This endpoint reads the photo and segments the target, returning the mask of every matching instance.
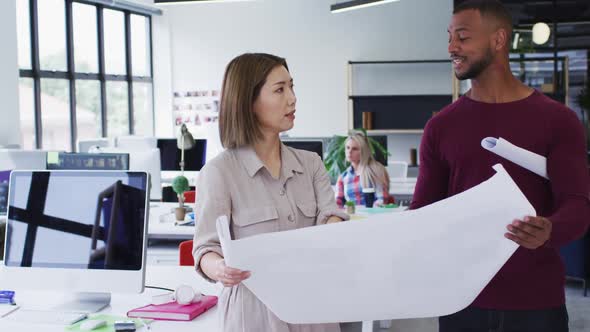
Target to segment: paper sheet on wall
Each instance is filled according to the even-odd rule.
[[[217,229],[227,265],[253,272],[244,284],[281,319],[290,323],[322,323],[440,316],[456,312],[469,305],[514,252],[518,245],[504,237],[506,225],[516,218],[536,214],[534,209],[501,165],[495,165],[496,174],[485,182],[460,194],[417,210],[372,216],[362,221],[340,223],[259,235],[231,241],[227,217],[217,219]]]
[[[486,149],[508,160],[545,178],[548,179],[546,167],[546,158],[540,155],[519,147],[502,138],[486,137],[481,142],[481,146]]]

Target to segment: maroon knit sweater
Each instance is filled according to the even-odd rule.
[[[427,123],[420,147],[420,170],[411,208],[415,209],[457,194],[477,185],[494,175],[493,164],[501,163],[539,214],[552,221],[553,227],[550,239],[545,245],[535,250],[520,247],[473,302],[474,307],[493,309],[540,309],[556,307],[565,303],[564,288],[564,268],[558,252],[559,247],[583,235],[590,222],[590,184],[583,127],[573,111],[536,91],[532,95],[519,101],[494,104],[479,102],[464,96],[441,111]],[[482,148],[479,142],[486,137],[501,137],[516,145],[546,157],[549,181]],[[490,204],[494,205],[494,197],[489,197]],[[506,220],[507,226],[513,220]]]

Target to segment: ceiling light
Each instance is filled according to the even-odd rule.
[[[551,32],[550,27],[545,23],[540,22],[535,24],[534,23],[532,30],[532,38],[534,43],[538,45],[541,45],[546,43],[549,39]]]
[[[352,10],[369,7],[372,6],[379,5],[391,2],[400,1],[398,0],[353,0],[334,4],[330,7],[332,13],[339,13]]]

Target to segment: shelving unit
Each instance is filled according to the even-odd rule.
[[[376,135],[403,134],[421,134],[426,123],[432,116],[442,108],[452,102],[452,82],[449,78],[452,74],[452,68],[449,60],[410,60],[406,61],[349,61],[348,66],[348,129],[363,127],[369,134]]]

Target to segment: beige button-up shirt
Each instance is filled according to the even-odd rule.
[[[348,215],[338,210],[328,176],[320,157],[315,153],[291,148],[281,144],[281,171],[278,179],[274,179],[251,147],[227,150],[206,164],[200,173],[196,189],[197,195],[195,212],[196,224],[193,252],[197,272],[209,280],[201,270],[199,264],[201,257],[208,252],[216,252],[223,256],[216,230],[216,219],[225,214],[230,220],[230,229],[233,240],[264,233],[290,230],[325,223],[329,217],[335,215],[348,220]],[[294,325],[285,323],[279,319],[242,284],[229,288],[224,288],[218,304],[222,317],[223,331],[268,331],[335,332],[339,331],[339,324]]]

